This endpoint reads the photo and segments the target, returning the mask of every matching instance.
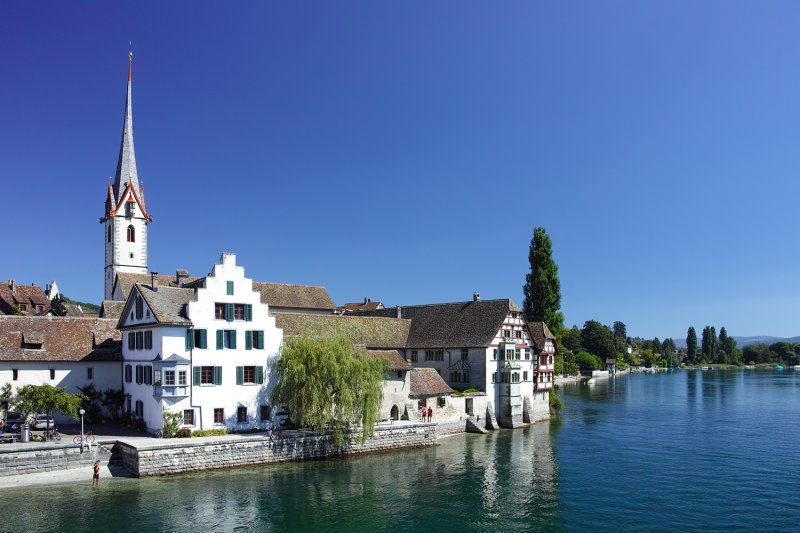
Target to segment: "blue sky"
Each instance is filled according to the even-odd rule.
[[[319,2],[189,2],[4,3],[0,10],[0,185],[4,222],[1,278],[44,285],[54,277],[68,297],[99,302],[103,288],[103,205],[106,183],[115,170],[123,115],[129,39],[134,45],[133,115],[138,169],[154,221],[150,227],[150,268],[166,274],[182,267],[197,275],[207,273],[222,251],[236,252],[248,275],[258,280],[326,286],[337,304],[369,297],[391,305],[466,300],[477,290],[485,298],[511,297],[520,305],[532,228],[543,225],[553,240],[567,325],[622,320],[631,335],[683,338],[689,325],[726,327],[731,335],[797,335],[798,284],[797,205],[800,164],[800,5],[789,2]]]

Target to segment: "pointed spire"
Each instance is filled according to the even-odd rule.
[[[118,161],[114,181],[114,192],[116,201],[120,202],[120,196],[125,190],[129,182],[130,182],[138,194],[139,187],[135,156],[133,135],[132,116],[132,50],[129,50],[129,63],[127,89],[125,112],[124,116],[122,136]]]

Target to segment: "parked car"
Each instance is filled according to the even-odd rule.
[[[44,414],[37,414],[34,419],[33,426],[34,429],[51,429],[55,426],[53,418],[48,416]]]
[[[20,413],[12,412],[6,413],[5,422],[5,427],[9,430],[15,423],[18,428],[23,423],[23,419]]]

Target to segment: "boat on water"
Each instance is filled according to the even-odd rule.
[[[782,371],[784,370],[784,366],[782,365],[778,365],[775,367],[776,371]]]
[[[708,366],[705,366],[701,367],[701,370],[706,371],[704,370],[709,370],[709,367]]]
[[[794,365],[793,368],[795,370],[800,370],[800,365]]]
[[[596,384],[596,380],[595,378],[591,378],[585,383],[588,385],[592,385]]]

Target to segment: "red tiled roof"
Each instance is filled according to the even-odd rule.
[[[121,335],[117,329],[115,320],[104,319],[56,317],[0,316],[0,360],[5,361],[122,361]],[[40,349],[23,348],[23,342],[30,344],[42,344]]]

